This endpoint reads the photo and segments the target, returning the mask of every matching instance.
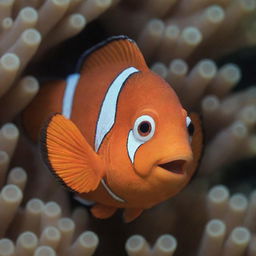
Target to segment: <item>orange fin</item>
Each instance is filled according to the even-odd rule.
[[[77,71],[82,73],[91,70],[95,70],[95,68],[102,68],[106,69],[110,65],[119,64],[125,64],[125,66],[132,66],[142,71],[148,70],[145,60],[140,50],[135,42],[131,39],[126,36],[113,36],[102,42],[101,42],[85,52],[79,61]]]
[[[124,212],[123,216],[126,223],[133,221],[135,219],[140,216],[143,211],[143,209],[139,208],[126,208],[124,211]]]
[[[60,112],[62,109],[62,104],[63,94],[65,89],[66,83],[64,80],[54,80],[48,82],[40,87],[39,93],[34,97],[30,104],[26,107],[22,113],[22,117],[21,119],[22,123],[22,127],[23,127],[27,136],[35,142],[39,142],[40,130],[45,121],[49,117],[49,113]]]
[[[70,189],[79,193],[86,193],[95,190],[98,186],[102,177],[104,176],[104,165],[103,161],[98,154],[95,153],[75,124],[70,120],[60,114],[56,114],[51,117],[42,131],[41,142],[41,146],[44,159],[52,172],[56,176]]]
[[[91,213],[92,213],[94,217],[102,219],[105,219],[110,217],[114,214],[117,209],[118,208],[113,207],[100,204],[98,204],[94,205],[91,209]]]

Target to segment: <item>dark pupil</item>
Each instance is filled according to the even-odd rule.
[[[148,133],[150,130],[150,124],[147,122],[142,122],[139,127],[140,132],[144,134],[144,133]]]
[[[194,132],[194,124],[193,126],[192,121],[187,128],[188,130],[189,135],[192,136]]]

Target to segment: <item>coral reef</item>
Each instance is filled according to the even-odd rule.
[[[256,140],[255,128],[256,124],[256,86],[244,84],[242,71],[231,57],[221,63],[220,59],[247,46],[249,55],[253,53],[256,42],[256,0],[144,0],[140,1],[126,0],[0,0],[0,74],[1,78],[0,97],[0,255],[101,255],[133,255],[183,255],[244,255],[251,256],[256,255],[256,219],[255,193],[256,177],[254,173],[245,175],[246,169],[255,170]],[[104,32],[100,37],[116,34],[126,34],[136,40],[152,70],[167,80],[175,90],[186,109],[201,113],[205,132],[205,152],[197,175],[185,190],[177,196],[146,212],[138,219],[130,224],[124,224],[119,215],[104,221],[96,220],[89,216],[86,209],[76,205],[65,190],[52,178],[40,159],[37,146],[31,143],[24,135],[19,113],[26,107],[39,90],[40,81],[35,75],[38,70],[45,69],[43,60],[51,48],[57,51],[60,43],[80,33],[86,33],[86,25],[91,22],[92,26],[89,30],[93,35]],[[253,165],[237,164],[239,160],[253,158]],[[237,84],[248,87],[233,92]],[[64,44],[65,54],[72,55],[71,51]],[[93,41],[93,36],[88,35],[87,41]],[[82,45],[77,37],[75,44]]]

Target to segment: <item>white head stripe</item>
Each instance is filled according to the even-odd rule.
[[[186,126],[188,127],[190,125],[191,121],[190,117],[187,116],[186,119]]]
[[[133,164],[134,162],[135,154],[137,150],[141,145],[145,143],[144,141],[140,141],[135,138],[132,130],[130,130],[128,137],[127,146],[128,154],[130,159]]]
[[[117,103],[119,94],[123,85],[125,84],[125,82],[129,77],[131,75],[135,73],[139,72],[139,70],[133,67],[129,67],[121,72],[115,79],[109,87],[102,104],[98,120],[96,129],[95,144],[95,151],[97,152],[105,136],[111,129],[114,124],[115,120]]]
[[[67,78],[66,86],[63,99],[62,112],[62,113],[65,117],[69,119],[71,115],[72,110],[73,100],[75,92],[80,76],[80,75],[76,73],[71,75]]]

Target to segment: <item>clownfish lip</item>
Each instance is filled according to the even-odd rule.
[[[184,168],[183,168],[185,164],[188,161],[180,159],[179,160],[175,160],[160,164],[158,164],[159,167],[163,169],[172,173],[178,174],[181,175],[185,174]]]

